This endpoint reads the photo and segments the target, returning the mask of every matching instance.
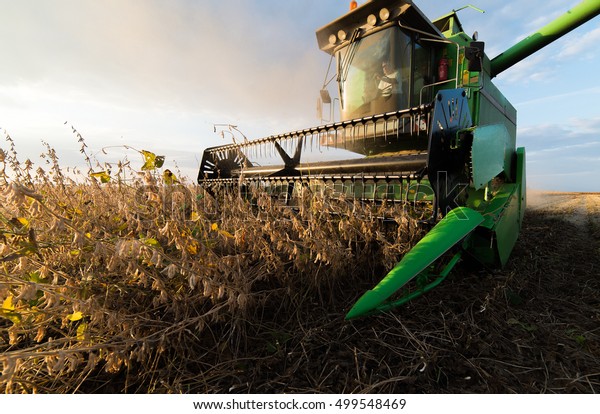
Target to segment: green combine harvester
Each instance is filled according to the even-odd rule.
[[[404,304],[439,285],[465,254],[488,266],[504,266],[508,260],[521,228],[526,204],[525,148],[516,146],[516,110],[492,83],[494,77],[600,13],[600,0],[585,0],[538,31],[491,60],[485,55],[483,42],[465,33],[455,11],[431,21],[409,0],[370,0],[316,31],[318,46],[336,60],[340,121],[298,131],[205,149],[197,181],[211,194],[229,186],[245,191],[252,186],[265,189],[289,204],[306,187],[372,203],[388,203],[418,217],[429,214],[422,222],[431,229],[374,288],[365,292],[347,313],[348,319],[383,311]],[[301,156],[310,151],[321,153],[325,150],[353,156],[331,161],[301,162]],[[327,90],[321,90],[321,105],[334,104]]]

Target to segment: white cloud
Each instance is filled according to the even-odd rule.
[[[313,30],[328,18],[318,15],[317,1],[309,0],[297,5],[292,3],[268,10],[274,4],[239,0],[190,2],[181,0],[167,2],[150,0],[102,1],[61,0],[46,2],[24,1],[2,3],[3,23],[0,27],[0,49],[3,53],[0,69],[0,127],[6,129],[15,139],[20,156],[35,159],[43,150],[39,140],[45,139],[56,149],[66,166],[82,163],[77,144],[68,126],[72,124],[83,134],[92,151],[98,152],[103,146],[125,144],[167,155],[167,162],[177,161],[191,178],[196,176],[197,159],[205,147],[225,143],[212,132],[212,123],[234,123],[251,138],[311,126],[316,123],[314,106],[329,58],[317,48]],[[296,17],[288,13],[311,4],[314,10],[302,14],[302,24],[289,23]],[[128,154],[114,148],[106,158]],[[304,26],[313,21],[318,22],[308,29]]]
[[[557,81],[557,71],[554,64],[548,64],[551,59],[552,52],[548,50],[542,50],[517,63],[504,72],[497,76],[498,81],[508,84],[526,84],[540,82],[548,84]]]
[[[564,191],[600,191],[600,181],[596,179],[600,176],[600,156],[600,117],[590,119],[576,118],[564,119],[563,123],[547,123],[525,128],[519,128],[518,133],[519,145],[525,146],[527,155],[527,178],[532,187],[542,189]],[[579,177],[576,181],[570,180]]]
[[[582,96],[591,95],[597,96],[600,92],[600,86],[582,89],[574,91],[563,93],[554,94],[527,100],[526,101],[518,102],[515,106],[522,107],[528,105],[534,105],[556,101],[562,100],[566,98],[581,98]]]
[[[74,101],[88,100],[109,102],[113,105],[193,111],[231,112],[249,118],[267,114],[274,117],[292,117],[301,112],[313,114],[313,102],[320,86],[322,60],[312,33],[308,31],[301,40],[285,21],[274,19],[263,25],[257,24],[262,18],[248,2],[206,3],[139,1],[117,1],[93,2],[64,1],[60,2],[26,2],[10,8],[7,21],[0,33],[5,62],[0,69],[0,84],[15,86],[21,82],[36,82],[38,90],[51,94],[59,94]]]
[[[600,42],[600,25],[594,29],[585,33],[581,37],[574,36],[569,38],[569,41],[562,45],[561,51],[557,55],[557,59],[562,59],[576,57],[590,59],[598,55],[598,45]]]

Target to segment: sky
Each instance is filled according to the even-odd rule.
[[[329,56],[318,49],[314,31],[347,12],[350,0],[34,0],[0,0],[0,131],[14,139],[19,156],[42,166],[43,141],[56,150],[62,167],[84,165],[73,127],[85,138],[88,152],[101,163],[126,158],[142,166],[141,156],[123,145],[166,156],[165,166],[194,181],[204,148],[231,142],[228,132],[223,139],[214,129],[215,124],[233,124],[250,139],[317,126],[316,101],[326,74]],[[541,190],[572,191],[600,191],[600,75],[600,16],[496,77],[494,83],[518,110],[517,145],[526,147],[528,187]],[[477,31],[490,59],[577,4],[580,0],[469,0],[486,13],[467,8],[458,13],[466,32]],[[414,0],[416,4],[431,20],[468,4],[463,0]],[[0,148],[7,148],[4,136],[0,138]]]

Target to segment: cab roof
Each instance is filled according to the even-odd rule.
[[[398,21],[403,25],[438,38],[443,37],[441,31],[413,4],[412,0],[371,0],[367,2],[330,23],[317,30],[316,34],[318,43],[320,49],[332,55],[335,49],[350,40],[351,35],[356,29],[368,27],[367,21],[368,15],[375,15],[380,22],[379,14],[381,9],[386,8],[389,12],[389,17],[386,21]],[[337,35],[341,29],[348,35],[345,40],[334,43],[330,42],[330,35]]]

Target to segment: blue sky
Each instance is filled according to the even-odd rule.
[[[164,1],[142,0],[35,0],[0,0],[0,51],[0,127],[14,138],[20,156],[39,163],[43,139],[57,150],[63,166],[83,165],[76,138],[71,133],[71,124],[85,137],[89,150],[102,162],[127,157],[137,163],[139,155],[115,147],[102,154],[102,147],[126,145],[166,155],[166,168],[177,168],[193,181],[204,148],[229,142],[213,132],[213,124],[233,123],[251,139],[316,125],[315,104],[330,59],[317,48],[314,31],[347,11],[349,1],[343,0],[176,0]],[[497,77],[495,83],[518,109],[518,144],[528,148],[528,186],[537,189],[576,191],[600,191],[600,76],[600,16]],[[482,14],[468,8],[459,13],[466,32],[478,31],[491,58],[575,5],[579,0],[471,0],[474,5],[486,11]],[[463,0],[415,0],[416,4],[431,20],[468,3]]]

